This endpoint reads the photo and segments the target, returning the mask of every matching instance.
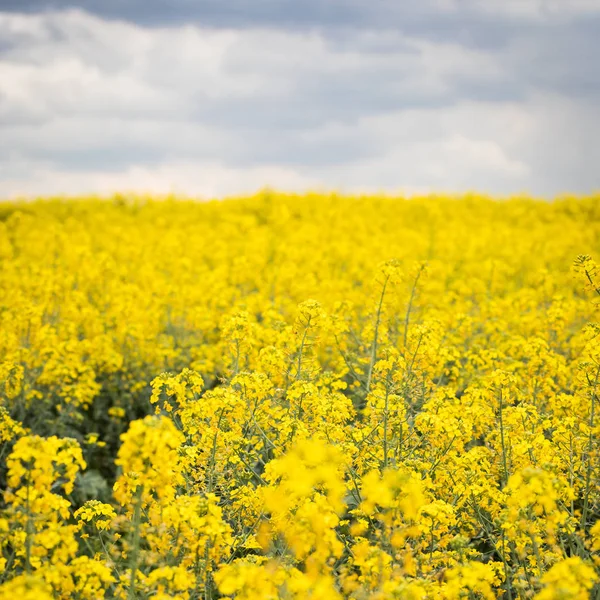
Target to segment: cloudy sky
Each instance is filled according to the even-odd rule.
[[[267,185],[287,190],[326,189],[353,191],[421,192],[478,190],[501,194],[525,192],[550,197],[561,193],[600,190],[600,0],[194,0],[0,0],[0,197],[130,191],[176,192],[205,197],[250,192]]]

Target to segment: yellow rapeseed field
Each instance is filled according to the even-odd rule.
[[[600,599],[600,325],[595,325],[600,289],[600,196],[543,201],[524,198],[498,200],[476,195],[403,199],[315,194],[289,195],[266,191],[252,197],[209,202],[124,197],[0,204],[0,600],[97,599],[323,599]]]

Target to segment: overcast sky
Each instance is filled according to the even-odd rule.
[[[96,193],[127,191],[177,192],[204,197],[250,192],[267,185],[286,190],[326,189],[403,193],[477,190],[500,194],[525,192],[550,197],[561,193],[600,190],[600,0],[92,0],[77,2],[34,0],[0,0],[0,196]]]

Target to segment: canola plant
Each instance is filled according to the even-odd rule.
[[[206,202],[144,198],[53,200],[0,204],[0,600],[46,600],[52,598],[336,600],[534,598],[538,600],[600,598],[600,325],[595,324],[600,287],[600,196],[568,197],[548,202],[523,197],[501,200],[481,196],[401,198],[263,192],[252,197]]]

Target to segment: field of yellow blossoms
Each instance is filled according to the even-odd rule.
[[[596,325],[600,282],[600,196],[543,201],[524,198],[496,200],[476,195],[403,199],[308,194],[300,196],[265,191],[252,197],[208,202],[124,197],[0,204],[0,599],[285,599],[600,599],[600,325]]]

